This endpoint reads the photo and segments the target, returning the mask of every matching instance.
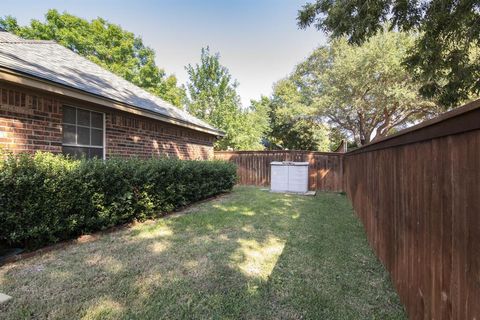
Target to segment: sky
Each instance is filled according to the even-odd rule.
[[[184,66],[199,62],[201,49],[209,45],[211,52],[220,52],[222,64],[229,68],[232,75],[239,83],[238,92],[245,107],[249,105],[250,99],[258,99],[262,95],[270,95],[273,84],[293,71],[294,67],[306,57],[318,46],[326,43],[326,36],[315,29],[299,30],[296,24],[296,13],[307,0],[166,0],[162,1],[146,0],[125,1],[120,0],[2,0],[0,16],[11,15],[17,18],[21,25],[27,24],[32,19],[42,19],[48,9],[54,8],[61,12],[65,11],[89,20],[101,17],[124,28],[142,37],[144,44],[154,49],[156,53],[156,64],[170,74],[175,74],[181,84],[188,80]]]

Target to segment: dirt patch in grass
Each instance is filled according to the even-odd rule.
[[[112,233],[102,235],[93,241],[80,243],[0,267],[0,291],[13,296],[12,300],[0,306],[0,318],[13,319],[37,318],[62,319],[157,319],[161,318],[294,319],[405,319],[405,315],[386,273],[369,248],[361,226],[343,195],[321,193],[315,197],[275,194],[249,187],[238,187],[230,195],[189,208],[185,211],[193,214],[175,214],[166,219],[140,224]]]

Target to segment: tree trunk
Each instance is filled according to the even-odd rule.
[[[368,142],[366,142],[365,130],[365,126],[363,114],[359,112],[357,114],[359,118],[359,139],[360,145],[363,145]]]

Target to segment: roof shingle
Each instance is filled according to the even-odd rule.
[[[73,88],[105,98],[120,102],[131,106],[178,120],[220,133],[217,129],[184,111],[179,109],[154,95],[120,77],[53,41],[35,40],[24,39],[0,29],[0,66],[12,70]]]

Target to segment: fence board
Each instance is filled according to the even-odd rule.
[[[236,164],[238,168],[239,184],[246,185],[269,186],[271,177],[270,168],[270,163],[274,161],[286,161],[309,162],[309,190],[314,190],[338,192],[343,191],[343,174],[342,153],[331,153],[300,151],[240,151],[236,152],[224,151],[218,151],[214,153],[216,159],[230,161]]]
[[[410,319],[480,319],[480,100],[462,108],[395,136],[348,153],[344,157],[344,188],[364,226],[370,244],[391,275],[399,295],[407,310]]]

